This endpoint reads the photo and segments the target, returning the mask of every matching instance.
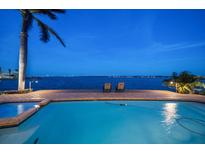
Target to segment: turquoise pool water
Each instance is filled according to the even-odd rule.
[[[41,109],[37,113],[17,127],[0,129],[0,143],[80,143],[205,143],[205,105],[191,102],[159,101],[88,101],[86,102],[72,102],[52,103]]]
[[[9,118],[14,117],[28,110],[38,103],[32,102],[25,102],[23,103],[6,103],[0,104],[0,118]]]

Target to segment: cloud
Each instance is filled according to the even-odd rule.
[[[191,43],[186,43],[182,42],[184,43],[169,44],[164,44],[156,42],[157,43],[155,43],[148,49],[147,50],[159,51],[159,52],[163,51],[161,52],[165,51],[163,52],[168,51],[173,51],[183,49],[187,49],[192,48],[205,46],[205,41],[201,41],[203,42]]]

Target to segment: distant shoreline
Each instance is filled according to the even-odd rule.
[[[114,78],[168,78],[171,76],[31,76],[26,78],[74,78],[77,77],[75,78],[82,77],[99,77]]]
[[[101,78],[99,77],[112,78],[144,78],[148,79],[161,78],[169,78],[172,76],[165,76],[159,75],[153,76],[149,75],[151,76],[147,75],[149,76],[142,76],[138,75],[140,76],[30,76],[25,78],[28,79],[32,79],[36,78],[34,79],[47,78],[75,78],[86,77],[84,78],[92,77],[90,78],[94,77],[98,77]],[[17,80],[17,78],[0,78],[0,80]],[[205,77],[204,76],[200,76],[201,79],[204,80],[205,80]]]

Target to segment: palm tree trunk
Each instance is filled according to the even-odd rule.
[[[28,42],[27,27],[27,17],[26,14],[23,18],[23,22],[22,29],[20,36],[20,44],[19,61],[19,68],[18,85],[18,90],[21,91],[25,89],[25,78],[26,74],[27,58],[27,47]]]
[[[175,86],[176,92],[179,93],[178,88],[178,83],[176,83]]]

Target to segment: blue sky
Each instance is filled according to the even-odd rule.
[[[29,34],[29,47],[28,60],[27,75],[37,76],[40,75],[55,75],[59,76],[64,75],[169,75],[174,71],[178,72],[186,70],[199,75],[205,75],[205,10],[67,10],[66,15],[59,15],[58,21],[52,21],[45,17],[39,17],[57,31],[67,45],[65,49],[53,36],[48,44],[42,43],[39,39],[39,30],[35,22]],[[1,20],[0,25],[0,65],[3,70],[19,68],[18,67],[19,38],[21,27],[21,16],[17,10],[0,10],[0,16]]]

